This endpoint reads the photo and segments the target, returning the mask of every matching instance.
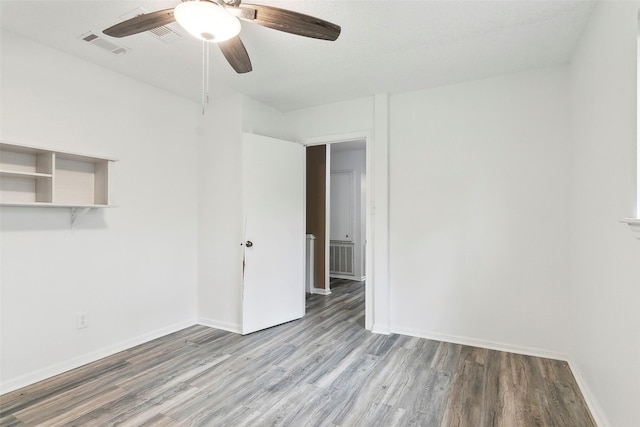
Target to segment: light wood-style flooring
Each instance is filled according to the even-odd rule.
[[[567,364],[563,362],[398,335],[376,335],[364,330],[364,286],[362,282],[335,282],[331,296],[311,295],[307,301],[307,314],[304,319],[245,336],[200,326],[194,326],[0,397],[0,425],[5,426],[254,426],[561,426],[595,426]]]

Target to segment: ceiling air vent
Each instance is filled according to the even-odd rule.
[[[104,38],[102,38],[95,34],[91,32],[82,35],[77,38],[79,39],[92,44],[105,50],[115,55],[121,55],[126,53],[130,50],[125,47],[117,45]]]
[[[164,42],[169,43],[181,37],[181,34],[175,31],[167,26],[162,26],[154,29],[147,31],[152,35]]]

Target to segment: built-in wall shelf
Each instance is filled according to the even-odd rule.
[[[0,176],[14,177],[23,178],[30,178],[34,179],[39,178],[52,178],[53,174],[49,173],[26,172],[4,170],[0,170]]]
[[[11,143],[0,142],[0,205],[7,206],[95,208],[112,206],[111,194],[112,164],[117,160],[109,158],[96,157]]]

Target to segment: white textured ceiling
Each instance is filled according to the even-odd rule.
[[[243,22],[241,36],[253,62],[253,72],[242,75],[235,74],[215,45],[211,50],[210,93],[214,96],[240,92],[283,111],[386,92],[395,93],[478,79],[569,62],[572,53],[594,6],[592,1],[549,0],[545,1],[423,1],[250,0],[254,3],[286,8],[334,22],[342,27],[342,33],[335,43],[291,35]],[[169,45],[145,33],[121,39],[109,39],[132,49],[127,55],[116,56],[78,39],[81,34],[91,31],[101,35],[102,30],[120,21],[120,16],[140,7],[148,12],[173,7],[180,1],[79,0],[71,1],[12,1],[0,0],[0,15],[3,28],[99,65],[199,102],[202,91],[202,44],[188,35],[175,23],[170,26],[185,35]]]

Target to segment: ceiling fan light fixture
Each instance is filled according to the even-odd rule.
[[[239,34],[241,27],[239,20],[224,9],[225,8],[216,2],[205,0],[193,0],[181,3],[175,7],[174,12],[175,20],[188,32],[195,37],[202,40],[210,42],[221,42],[232,38]]]

